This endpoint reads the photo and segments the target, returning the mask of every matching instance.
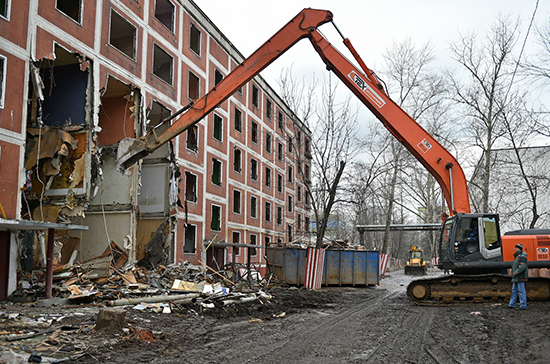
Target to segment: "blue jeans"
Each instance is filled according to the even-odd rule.
[[[527,299],[525,286],[525,282],[521,281],[522,282],[513,282],[512,291],[512,295],[509,304],[510,307],[515,307],[518,299],[519,294],[520,308],[527,308]]]

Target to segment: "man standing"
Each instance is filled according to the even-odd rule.
[[[514,259],[511,271],[512,279],[512,295],[508,307],[511,308],[516,308],[517,299],[519,294],[519,302],[520,304],[519,309],[527,309],[527,298],[525,284],[528,278],[528,265],[527,254],[523,250],[522,244],[517,244],[515,247]]]

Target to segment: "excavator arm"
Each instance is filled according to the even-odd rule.
[[[324,10],[304,9],[208,93],[187,107],[172,125],[164,132],[157,136],[153,131],[138,140],[124,141],[119,146],[119,164],[125,169],[198,122],[240,88],[300,40],[307,37],[323,61],[383,124],[420,162],[435,178],[442,189],[444,197],[452,214],[470,212],[467,184],[464,172],[454,157],[386,94],[373,72],[368,69],[351,45],[349,39],[344,39],[344,44],[348,47],[363,70],[358,69],[321,35],[317,28],[326,23],[332,21],[332,13]]]

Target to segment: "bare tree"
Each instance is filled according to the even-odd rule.
[[[311,197],[313,210],[315,217],[316,245],[319,249],[322,244],[333,207],[339,202],[338,194],[343,173],[346,165],[357,152],[356,134],[357,130],[357,112],[351,108],[351,98],[350,93],[343,102],[338,101],[337,84],[333,83],[331,73],[321,88],[320,102],[317,104],[317,82],[315,78],[308,86],[304,80],[298,81],[292,77],[291,70],[284,71],[278,80],[283,100],[292,108],[312,132],[311,147],[312,157],[311,182],[305,184],[307,194]]]
[[[417,48],[409,38],[399,43],[393,43],[384,55],[385,63],[383,74],[386,78],[389,93],[400,106],[414,119],[423,125],[427,124],[426,119],[438,121],[438,117],[443,115],[448,108],[443,105],[446,94],[446,85],[441,76],[430,67],[435,59],[435,52],[429,43]],[[390,228],[394,214],[394,205],[397,203],[401,209],[407,209],[414,214],[418,214],[418,210],[410,209],[410,202],[416,203],[418,207],[432,210],[435,199],[435,182],[429,173],[417,163],[404,147],[392,138],[389,143],[390,149],[389,163],[392,167],[387,183],[386,197],[385,222],[386,227],[382,252],[390,252]],[[441,122],[432,128],[446,129]],[[409,175],[416,175],[417,179],[410,179]],[[427,180],[430,184],[428,190],[425,184]],[[430,190],[430,196],[425,195]],[[433,218],[431,212],[428,218]],[[400,214],[402,221],[404,215]],[[396,196],[403,196],[398,199]]]
[[[450,43],[451,56],[461,65],[461,71],[465,72],[467,81],[463,82],[464,77],[448,74],[453,90],[453,99],[460,107],[465,124],[465,135],[473,141],[473,145],[483,150],[483,159],[478,161],[478,169],[481,173],[481,181],[478,187],[481,194],[481,200],[478,206],[473,200],[475,209],[481,212],[491,211],[490,200],[491,170],[492,151],[497,143],[506,133],[506,128],[503,121],[506,96],[511,80],[515,63],[513,52],[517,39],[519,22],[505,16],[500,15],[495,21],[484,40],[480,39],[476,33],[461,35],[457,41]]]

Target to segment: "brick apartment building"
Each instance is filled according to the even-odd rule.
[[[57,246],[72,246],[79,262],[102,254],[112,241],[134,261],[146,259],[168,262],[205,262],[215,268],[231,261],[263,264],[263,247],[270,244],[309,239],[309,203],[304,184],[308,179],[310,167],[309,131],[262,78],[257,76],[197,124],[151,154],[123,174],[117,171],[117,146],[122,139],[140,137],[154,128],[156,133],[166,130],[168,124],[160,122],[190,102],[203,96],[245,59],[194,2],[187,0],[4,0],[0,4],[0,199],[5,216],[2,221],[26,221],[76,224],[89,227],[87,231],[56,229]],[[0,223],[0,296],[14,290],[14,272],[32,255],[31,265],[40,265],[40,242],[45,236],[39,231],[13,230]],[[35,252],[23,257],[22,251]]]

